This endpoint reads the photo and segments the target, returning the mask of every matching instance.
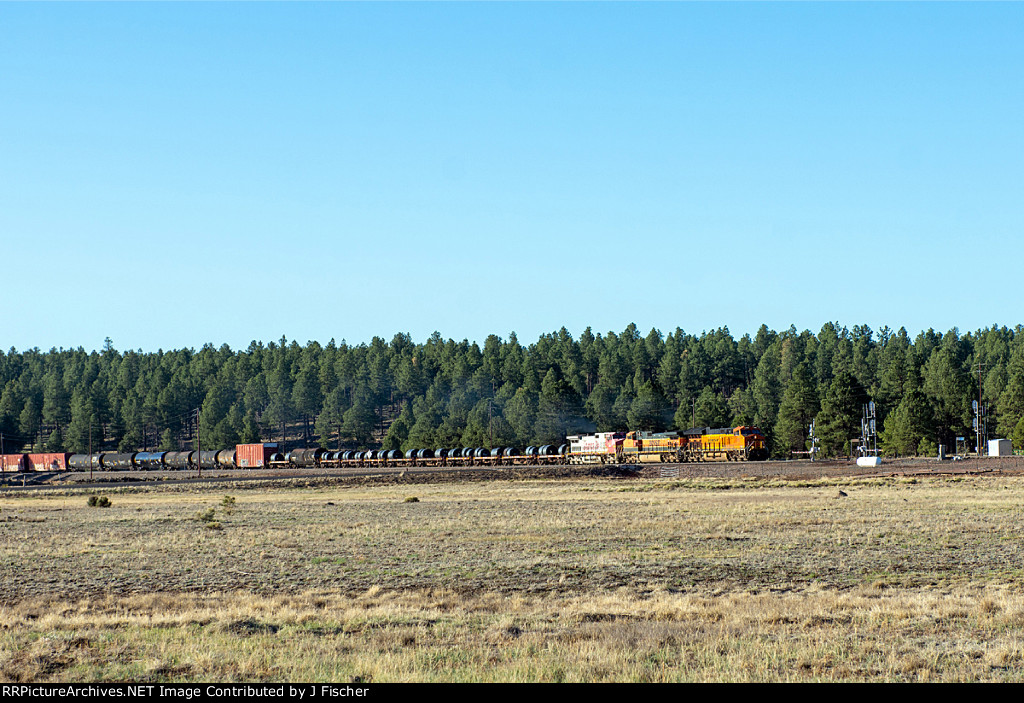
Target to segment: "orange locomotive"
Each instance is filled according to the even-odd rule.
[[[623,463],[658,463],[720,461],[751,461],[766,460],[768,456],[766,439],[757,427],[740,426],[732,429],[694,428],[679,433],[675,432],[654,433],[637,431],[627,433],[622,443],[619,461]]]

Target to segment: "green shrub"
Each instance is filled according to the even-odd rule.
[[[917,449],[917,454],[920,456],[936,456],[938,451],[938,445],[933,441],[927,438],[922,438],[919,443]],[[947,453],[949,449],[947,446]]]

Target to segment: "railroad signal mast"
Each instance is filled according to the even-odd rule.
[[[983,435],[987,441],[987,404],[982,403],[982,371],[985,364],[980,362],[977,364],[978,378],[978,400],[972,402],[974,418],[973,419],[973,425],[976,436],[976,448],[977,456],[980,457],[984,455]]]
[[[878,456],[876,418],[876,407],[872,400],[867,404],[863,405],[863,416],[861,422],[861,429],[860,444],[858,448],[859,453],[863,456]]]
[[[987,440],[987,432],[988,404],[974,400],[972,402],[973,416],[973,426],[976,436],[977,457],[983,456],[985,447],[984,440]]]

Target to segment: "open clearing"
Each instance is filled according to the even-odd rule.
[[[7,681],[324,681],[629,681],[1024,680],[1024,476],[989,475],[795,480],[760,478],[584,478],[427,482],[332,480],[148,486],[0,494],[0,563],[5,601],[0,607],[0,679]],[[110,507],[88,506],[92,495],[109,498]]]

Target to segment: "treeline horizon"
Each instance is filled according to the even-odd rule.
[[[666,335],[654,328],[644,336],[633,323],[621,332],[595,333],[588,327],[576,340],[563,328],[524,346],[514,334],[488,336],[483,345],[433,336],[417,345],[407,333],[356,345],[344,343],[253,342],[244,350],[212,346],[159,352],[117,351],[109,339],[102,350],[0,351],[0,439],[3,451],[94,451],[194,448],[197,429],[204,447],[219,448],[263,440],[333,449],[495,447],[561,444],[569,434],[618,430],[679,430],[695,427],[758,426],[767,435],[772,457],[785,459],[808,449],[808,429],[813,420],[824,455],[846,454],[860,431],[863,404],[875,401],[880,448],[888,455],[934,454],[939,444],[954,448],[958,436],[974,440],[972,400],[987,406],[988,435],[1024,444],[1024,327],[994,326],[972,332],[926,330],[911,338],[905,329],[847,327],[828,321],[817,334],[791,327],[778,333],[763,324],[755,334],[734,338],[727,327],[695,335],[678,328]]]

